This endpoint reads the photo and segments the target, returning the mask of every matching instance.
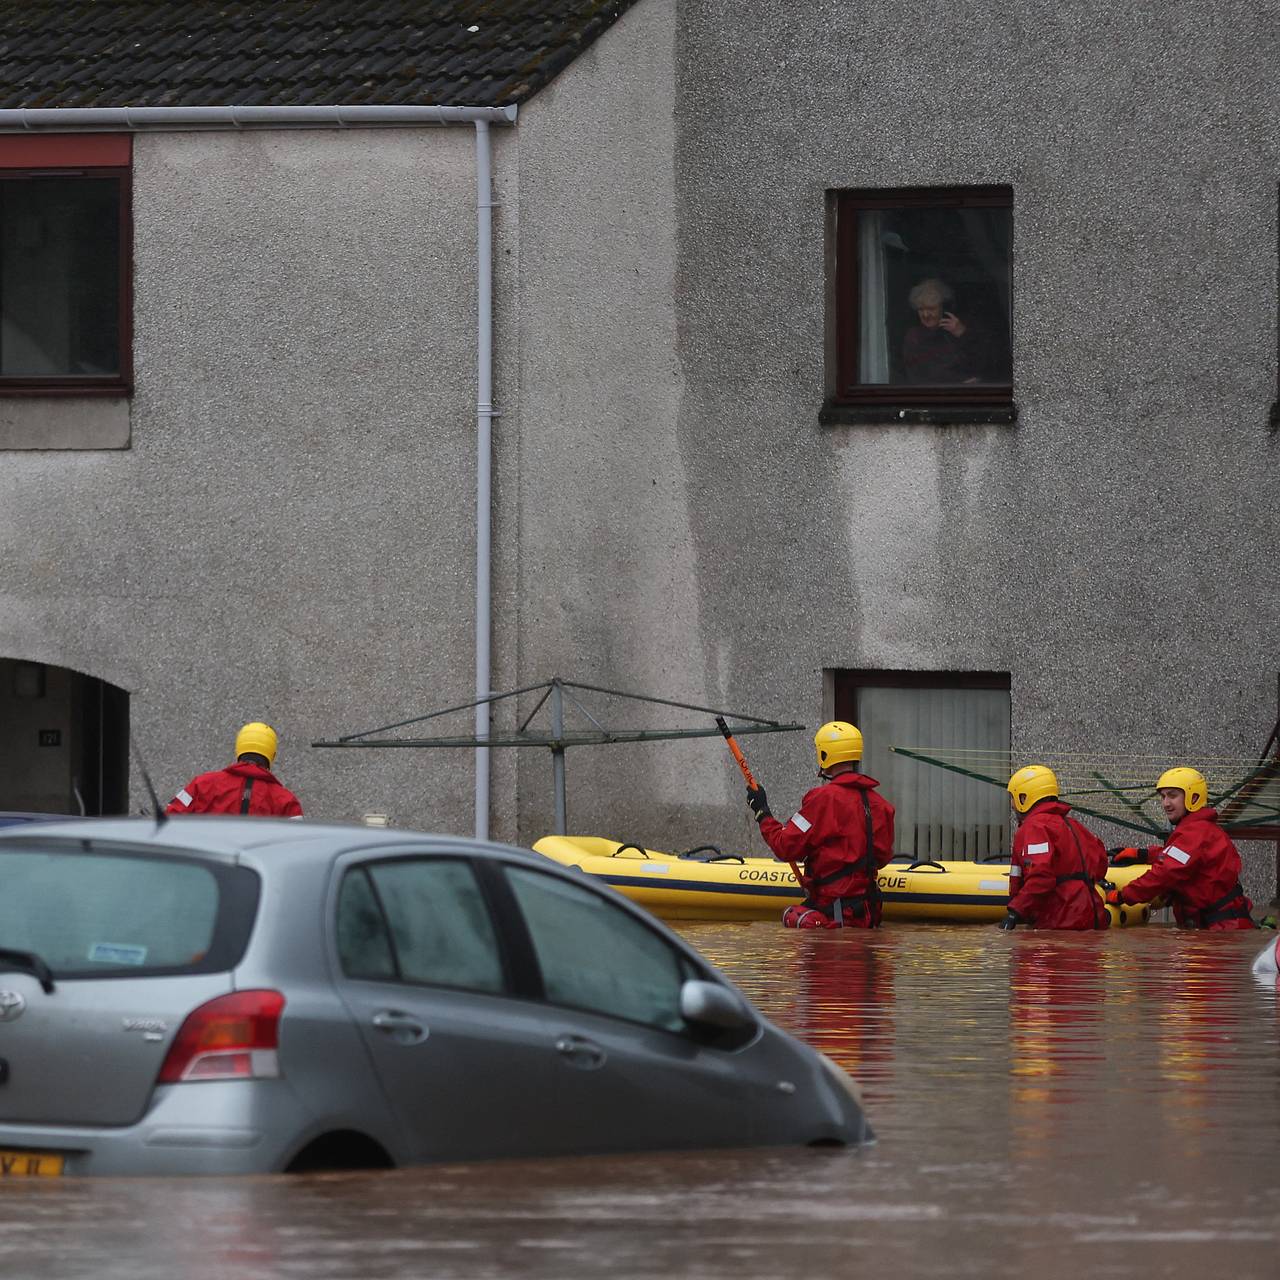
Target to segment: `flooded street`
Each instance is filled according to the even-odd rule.
[[[875,934],[791,932],[769,924],[685,924],[680,931],[744,988],[769,1016],[838,1060],[861,1082],[878,1145],[862,1152],[765,1150],[512,1163],[324,1177],[160,1182],[137,1180],[0,1183],[0,1265],[9,1276],[241,1280],[274,1277],[763,1277],[871,1272],[894,1276],[1067,1278],[1229,1275],[1270,1279],[1280,1272],[1280,1031],[1275,989],[1250,977],[1249,962],[1270,934],[1196,934],[1155,927],[1091,935],[1001,933],[990,927],[895,926]]]

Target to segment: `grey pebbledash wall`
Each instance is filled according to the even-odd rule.
[[[474,462],[474,170],[472,130],[139,134],[134,163],[136,384],[127,452],[9,453],[0,467],[0,560],[5,565],[0,654],[79,669],[130,690],[135,729],[160,789],[170,794],[195,772],[228,762],[235,728],[246,718],[268,718],[281,732],[280,772],[316,817],[349,819],[374,810],[445,830],[470,828],[471,768],[463,752],[424,762],[399,753],[312,752],[309,742],[429,709],[469,671],[472,654]],[[134,777],[134,808],[145,801],[141,780]]]
[[[815,724],[831,712],[823,674],[841,668],[1010,671],[1015,751],[1024,758],[1070,749],[1202,759],[1257,751],[1277,712],[1277,441],[1267,421],[1276,393],[1277,167],[1274,30],[1251,4],[1002,3],[976,8],[857,3],[642,0],[522,110],[514,130],[495,129],[497,423],[495,427],[494,687],[505,690],[556,675]],[[283,731],[282,775],[320,818],[388,812],[399,826],[471,830],[470,752],[319,752],[305,744],[470,697],[474,606],[474,164],[470,129],[139,135],[135,145],[136,383],[125,450],[5,453],[0,468],[0,655],[68,666],[125,687],[161,789],[225,760],[239,719],[264,714]],[[1014,190],[1014,426],[819,426],[826,383],[825,197],[833,188],[1007,184]],[[761,851],[722,743],[712,740],[570,752],[570,827],[670,848],[707,842]],[[550,768],[544,752],[494,752],[493,834],[529,842],[551,828]],[[750,756],[780,813],[796,803],[813,775],[808,734],[749,739]],[[1252,859],[1250,889],[1269,895],[1269,847]],[[688,722],[658,709],[626,717],[637,728]]]
[[[645,1],[531,105],[521,123],[523,321],[547,307],[574,337],[540,369],[522,352],[523,673],[539,677],[547,667],[816,724],[825,716],[823,672],[838,668],[1010,671],[1018,758],[1065,750],[1168,753],[1171,762],[1256,753],[1277,714],[1277,440],[1267,426],[1276,391],[1276,30],[1252,4],[1020,3],[930,8],[902,5]],[[1019,420],[1014,427],[818,426],[825,381],[824,200],[832,188],[1009,184],[1015,193],[1014,381]],[[671,848],[712,839],[745,848],[753,839],[734,773],[711,742],[674,748],[612,748],[570,759],[570,825]],[[618,93],[635,114],[563,131],[579,150],[575,181],[555,190],[559,222],[531,217],[533,185],[562,181],[560,164],[533,164],[531,138],[549,115],[586,118],[595,94]],[[797,802],[813,774],[808,737],[753,739],[750,752],[780,811]],[[550,800],[530,784],[542,761],[521,772],[522,836],[547,829]],[[1270,896],[1270,845],[1251,859],[1250,888]]]

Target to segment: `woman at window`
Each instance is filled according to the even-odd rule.
[[[907,382],[916,385],[956,385],[976,383],[980,380],[981,365],[979,347],[972,327],[947,308],[954,304],[954,295],[949,285],[937,278],[927,278],[915,285],[908,295],[909,306],[916,312],[918,323],[905,333],[903,345],[903,363]]]

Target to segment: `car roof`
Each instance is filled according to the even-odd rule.
[[[34,811],[0,811],[0,827],[12,825],[45,822],[55,822],[73,820],[75,816]]]
[[[94,847],[126,844],[141,848],[176,851],[223,861],[235,861],[243,854],[264,855],[273,866],[328,861],[354,848],[366,851],[403,849],[407,842],[423,852],[501,855],[545,867],[549,861],[525,849],[468,837],[390,828],[372,828],[360,824],[325,823],[287,819],[192,815],[158,822],[155,817],[103,817],[34,824],[22,824],[0,829],[0,853],[6,846],[88,841]]]

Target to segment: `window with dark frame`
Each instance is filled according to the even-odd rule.
[[[920,859],[981,860],[1009,854],[1011,830],[1008,796],[1002,789],[890,750],[889,748],[982,750],[997,758],[1008,758],[1011,728],[1011,683],[1009,673],[837,670],[833,672],[834,717],[857,724],[864,736],[863,771],[876,778],[883,796],[896,806],[895,853]]]
[[[1005,187],[832,191],[834,374],[824,417],[838,421],[840,407],[876,411],[888,415],[896,411],[968,411],[975,417],[1012,418],[1012,189]]]
[[[131,138],[127,135],[0,135],[0,395],[127,394],[131,385]]]

